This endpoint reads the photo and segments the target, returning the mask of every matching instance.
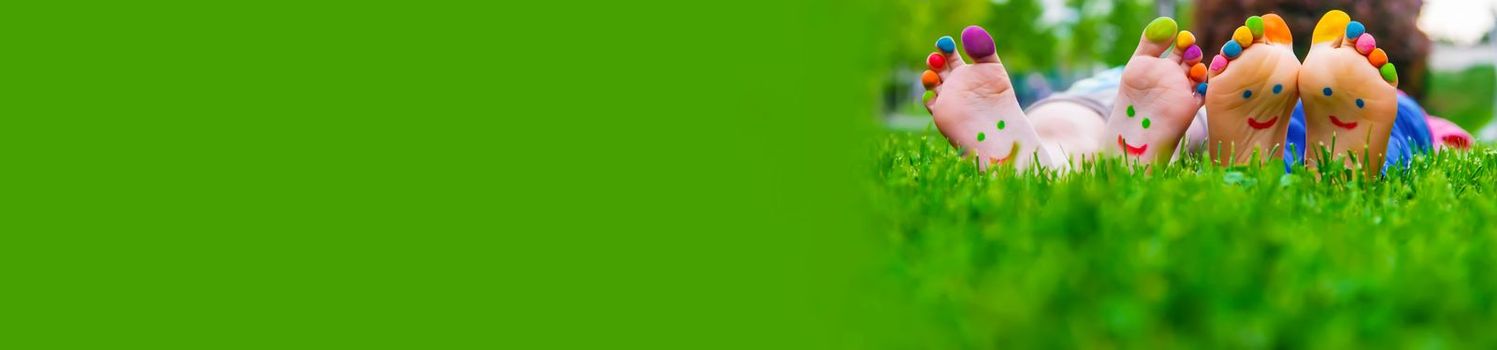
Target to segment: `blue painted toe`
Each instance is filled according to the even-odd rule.
[[[1229,59],[1234,59],[1240,56],[1242,52],[1243,48],[1235,41],[1228,41],[1222,49],[1222,53]]]
[[[1201,95],[1205,95],[1207,91],[1208,87],[1208,83],[1204,82],[1200,83],[1196,86],[1196,92]]]
[[[949,54],[954,52],[956,47],[954,41],[954,39],[950,36],[943,36],[937,40],[936,45],[938,49],[945,53]]]
[[[1365,25],[1357,21],[1351,21],[1347,26],[1346,33],[1346,37],[1353,39],[1360,37],[1361,35],[1365,33]]]

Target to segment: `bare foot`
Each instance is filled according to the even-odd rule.
[[[1322,159],[1321,147],[1328,149],[1333,157],[1351,156],[1342,159],[1349,165],[1358,165],[1351,162],[1352,157],[1356,158],[1369,177],[1379,174],[1384,161],[1388,141],[1397,113],[1397,72],[1393,64],[1387,62],[1387,56],[1360,22],[1352,21],[1345,12],[1334,10],[1323,16],[1315,29],[1312,47],[1299,74],[1299,88],[1305,92],[1303,98],[1306,120],[1307,165],[1313,167],[1333,159]]]
[[[1292,36],[1282,18],[1272,13],[1261,17],[1253,16],[1234,32],[1233,39],[1223,46],[1221,53],[1212,60],[1210,86],[1205,95],[1209,132],[1207,149],[1211,157],[1224,165],[1245,164],[1256,155],[1261,162],[1281,158],[1290,119],[1299,97],[1300,64],[1292,49]]]
[[[970,26],[962,32],[962,47],[975,63],[966,63],[956,51],[956,44],[949,36],[940,38],[937,42],[938,51],[927,57],[928,69],[921,78],[928,90],[924,102],[934,117],[936,126],[952,145],[975,157],[983,170],[991,165],[1012,164],[1021,170],[1035,164],[1054,169],[1062,168],[1066,163],[1063,155],[1053,154],[1042,145],[1035,130],[1019,106],[1009,76],[997,55],[992,37],[982,27]]]
[[[1110,148],[1129,159],[1148,164],[1163,164],[1169,161],[1180,140],[1204,102],[1196,91],[1205,87],[1206,67],[1202,62],[1202,51],[1195,43],[1195,36],[1187,31],[1177,33],[1177,23],[1169,17],[1160,17],[1151,22],[1145,29],[1137,49],[1125,67],[1114,109],[1108,119],[1108,130],[1116,136],[1116,147]]]

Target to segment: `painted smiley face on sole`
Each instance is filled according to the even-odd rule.
[[[1112,153],[1124,155],[1128,160],[1145,164],[1167,163],[1171,158],[1180,140],[1202,105],[1202,100],[1198,92],[1206,84],[1206,67],[1202,62],[1201,49],[1195,43],[1195,36],[1187,31],[1178,31],[1176,21],[1167,17],[1160,17],[1151,22],[1144,30],[1137,48],[1124,69],[1118,94],[1108,120],[1108,130],[1116,136],[1117,141]]]
[[[1148,144],[1144,144],[1139,146],[1135,146],[1127,143],[1127,142],[1123,136],[1119,135],[1117,139],[1117,143],[1120,149],[1124,151],[1124,153],[1130,156],[1137,157],[1143,156],[1148,149]]]
[[[1364,168],[1368,175],[1375,175],[1381,168],[1397,109],[1396,87],[1398,83],[1396,68],[1388,62],[1386,52],[1376,46],[1376,41],[1363,24],[1352,20],[1345,12],[1331,11],[1322,17],[1316,28],[1313,45],[1303,65],[1299,79],[1306,116],[1306,129],[1307,165],[1314,167],[1323,162],[1321,147],[1328,149],[1336,157],[1343,157],[1344,164],[1351,165],[1349,153],[1371,165]]]
[[[1257,151],[1261,160],[1280,158],[1279,151],[1284,143],[1288,128],[1288,120],[1300,95],[1298,82],[1301,66],[1292,49],[1292,38],[1283,19],[1273,13],[1262,16],[1252,16],[1234,32],[1233,37],[1212,60],[1210,67],[1210,85],[1205,97],[1209,128],[1208,153],[1221,164],[1245,164]]]
[[[996,165],[1012,165],[1023,171],[1035,164],[1050,169],[1063,169],[1066,164],[1063,156],[1050,153],[1042,144],[1037,133],[1022,110],[1016,98],[1010,78],[995,51],[994,41],[987,31],[977,26],[969,26],[962,32],[961,45],[974,62],[965,62],[957,50],[957,42],[949,36],[937,40],[936,51],[925,58],[927,69],[921,78],[928,91],[923,98],[924,104],[933,115],[936,126],[952,145],[976,160],[979,167],[985,170]]]

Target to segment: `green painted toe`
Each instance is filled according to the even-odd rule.
[[[1398,81],[1398,74],[1396,69],[1393,63],[1389,62],[1390,63],[1385,64],[1380,68],[1380,72],[1384,80],[1390,83],[1394,83]]]
[[[1246,20],[1245,24],[1250,30],[1252,35],[1255,39],[1263,37],[1264,33],[1264,23],[1262,18],[1258,16],[1251,16]]]
[[[1167,17],[1159,17],[1152,21],[1145,29],[1145,36],[1149,41],[1156,42],[1161,42],[1173,39],[1178,31],[1178,25],[1174,19]]]

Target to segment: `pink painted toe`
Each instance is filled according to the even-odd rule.
[[[1370,54],[1376,47],[1376,41],[1370,33],[1365,33],[1358,37],[1355,44],[1358,52],[1364,55]]]
[[[1210,64],[1210,68],[1212,72],[1219,73],[1227,67],[1228,59],[1224,56],[1219,54],[1214,57]]]

